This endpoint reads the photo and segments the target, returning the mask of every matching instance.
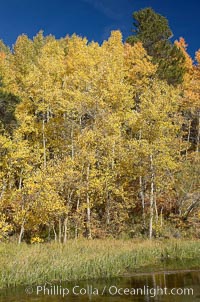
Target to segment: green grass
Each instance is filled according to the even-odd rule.
[[[152,241],[126,240],[116,240],[111,239],[107,240],[86,240],[68,241],[66,245],[61,245],[53,243],[47,244],[36,244],[30,245],[24,244],[18,245],[11,243],[0,243],[0,288],[7,287],[11,287],[28,284],[39,284],[46,281],[70,281],[92,279],[117,277],[138,272],[153,271],[165,269],[186,269],[199,268],[200,264],[200,241],[185,241],[181,240],[165,241]]]

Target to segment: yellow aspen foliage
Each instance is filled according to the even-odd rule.
[[[181,185],[186,182],[186,191],[197,191],[197,155],[199,151],[200,123],[199,115],[200,51],[196,53],[196,66],[187,53],[187,45],[182,38],[175,44],[181,49],[185,56],[184,66],[186,70],[184,82],[176,88],[163,80],[158,80],[157,67],[140,42],[130,45],[123,42],[121,31],[113,31],[108,39],[101,45],[76,35],[60,39],[50,36],[44,37],[41,31],[31,40],[25,35],[19,36],[12,51],[0,51],[0,74],[1,78],[0,99],[0,239],[6,238],[12,232],[17,235],[19,244],[23,240],[32,243],[37,243],[52,239],[66,243],[68,238],[108,236],[122,236],[125,232],[129,237],[131,231],[145,234],[152,238],[153,230],[162,235],[162,228],[158,222],[158,217],[168,217],[172,211],[181,210]],[[188,158],[195,158],[195,174],[189,166]],[[192,186],[188,185],[192,178]]]
[[[6,221],[6,217],[5,214],[0,213],[0,241],[4,240],[8,237],[8,233],[13,230],[13,228],[11,224],[10,224]]]
[[[135,43],[133,47],[129,44],[125,44],[124,47],[125,59],[128,72],[128,76],[132,84],[135,88],[136,89],[140,88],[141,89],[148,84],[150,80],[154,77],[157,69],[156,65],[152,63],[152,59],[151,58],[143,47],[141,42],[137,42],[139,43]]]
[[[183,104],[183,108],[188,109],[195,109],[195,107],[199,107],[199,84],[200,79],[198,75],[199,73],[199,69],[198,65],[193,65],[193,61],[187,52],[187,46],[188,46],[183,38],[180,38],[180,40],[175,42],[176,45],[180,48],[183,53],[185,57],[185,63],[184,63],[186,71],[184,77],[183,85],[184,93]],[[196,52],[196,53],[196,58],[197,64],[199,64],[198,57],[199,59],[198,52]]]

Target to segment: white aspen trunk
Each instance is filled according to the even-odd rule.
[[[162,228],[163,224],[163,207],[161,208],[160,217],[160,225]]]
[[[140,190],[139,194],[141,199],[142,207],[142,215],[143,225],[145,229],[146,224],[145,209],[145,194],[144,189],[142,176],[140,176],[139,179],[139,184]],[[139,132],[139,136],[140,146],[141,146],[142,133],[141,128]]]
[[[60,217],[59,219],[59,235],[58,240],[60,244],[62,241],[62,222]]]
[[[155,211],[156,223],[158,223],[158,212],[156,198],[155,188],[154,191],[154,205]]]
[[[86,177],[87,187],[86,199],[87,209],[87,235],[88,239],[91,239],[92,238],[91,231],[91,212],[90,205],[89,190],[89,176],[90,168],[88,164],[87,169],[87,173]]]
[[[78,237],[78,222],[76,218],[75,229],[75,239],[79,238]],[[80,202],[80,199],[78,198],[76,207],[76,211],[78,211]]]
[[[112,150],[112,161],[111,168],[113,172],[114,169],[114,165],[115,151],[115,142],[114,142]]]
[[[106,212],[106,225],[109,226],[110,224],[110,196],[108,190],[107,192],[107,197]]]
[[[82,132],[82,116],[80,116],[79,121],[80,129],[81,134]]]
[[[6,184],[4,182],[0,196],[0,201],[2,199],[6,188]]]
[[[20,175],[19,181],[19,185],[18,189],[21,190],[22,186],[22,177]]]
[[[142,207],[142,213],[143,225],[145,228],[146,223],[145,214],[145,196],[143,186],[142,176],[140,176],[139,179],[140,192],[139,193],[141,199]]]
[[[23,235],[24,233],[25,227],[24,229],[25,221],[26,220],[23,220],[21,226],[19,237],[18,242],[18,244],[21,244]]]
[[[19,184],[18,189],[21,190],[22,188],[22,177],[23,169],[21,169],[20,174],[19,180]]]
[[[67,216],[64,221],[64,232],[63,243],[66,244],[67,240],[67,234],[68,220],[68,216]]]
[[[73,123],[72,121],[71,135],[71,157],[73,161],[74,158],[74,128]]]
[[[186,155],[186,161],[187,159],[189,146],[191,131],[191,120],[189,120],[188,123],[188,133],[187,140]]]
[[[182,146],[183,140],[183,136],[182,134],[179,140],[179,156],[181,157]]]
[[[68,212],[65,214],[67,215],[64,220],[63,227],[63,231],[61,236],[63,237],[63,243],[66,243],[67,241],[67,236],[68,222],[69,218],[68,220],[69,216],[68,218]],[[68,203],[67,205],[69,209],[69,205],[70,207],[72,197],[74,190],[73,190],[69,193],[68,194]]]
[[[54,224],[53,225],[54,238],[54,241],[57,242],[57,235]]]
[[[153,215],[154,211],[153,213],[154,197],[154,179],[153,162],[153,157],[151,153],[150,158],[150,164],[151,176],[150,193],[150,212],[149,229],[149,238],[151,241],[152,237],[153,223]]]
[[[48,105],[47,114],[47,124],[49,122],[50,118],[50,109]]]
[[[43,146],[43,163],[45,170],[46,168],[46,144],[45,129],[45,121],[44,114],[43,114],[42,129]]]
[[[196,150],[197,156],[199,152],[200,135],[200,110],[198,113],[198,128],[197,132],[198,130],[197,135],[197,143]]]
[[[111,201],[111,197],[110,195],[111,195],[108,189],[108,185],[106,180],[106,189],[107,195],[106,212],[106,224],[107,226],[110,225],[110,219],[111,203],[112,205]],[[114,162],[115,156],[115,145],[116,145],[114,141],[112,148],[112,154],[111,169],[112,173],[113,173],[115,165],[115,160]]]

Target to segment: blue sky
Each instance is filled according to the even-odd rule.
[[[131,34],[132,20],[132,12],[148,6],[168,18],[170,26],[174,34],[174,40],[181,36],[184,37],[189,45],[188,50],[193,57],[195,52],[200,48],[199,34],[200,26],[200,20],[199,16],[200,6],[200,0],[194,0],[187,1],[179,0],[88,0],[4,0],[0,0],[1,4],[0,17],[0,38],[7,44],[11,46],[15,43],[17,36],[23,33],[27,34],[31,39],[40,29],[44,30],[45,35],[52,33],[58,38],[63,37],[67,34],[71,34],[75,33],[87,37],[89,41],[94,40],[100,43],[109,36],[111,30],[119,29],[122,31],[124,38]]]

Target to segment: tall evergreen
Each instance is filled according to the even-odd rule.
[[[182,83],[185,71],[183,63],[185,59],[182,53],[178,47],[172,43],[170,39],[174,36],[169,26],[167,19],[161,15],[157,13],[151,8],[146,8],[133,13],[134,22],[133,35],[128,37],[126,42],[132,45],[139,41],[142,42],[144,47],[149,55],[153,57],[153,62],[158,65],[157,75],[160,79],[165,80],[170,84],[176,85]]]

